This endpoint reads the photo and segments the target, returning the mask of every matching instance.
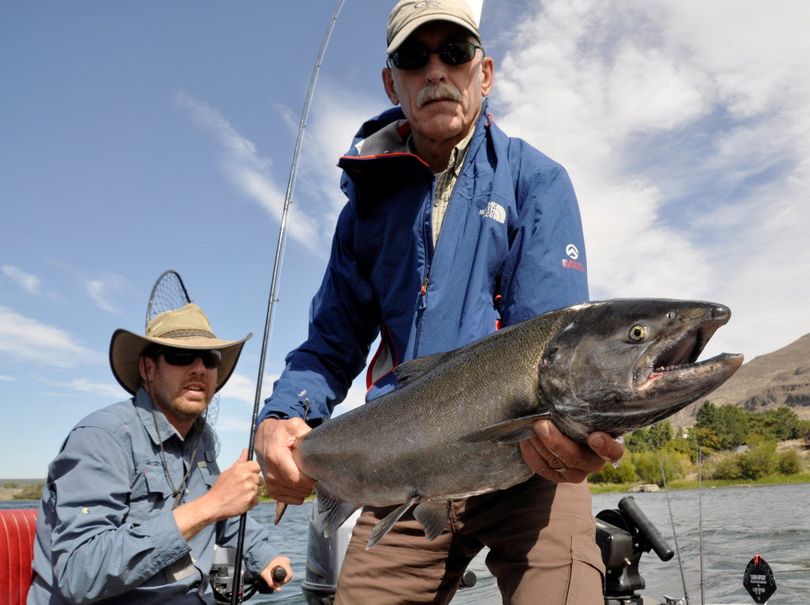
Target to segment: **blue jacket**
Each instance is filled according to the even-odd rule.
[[[496,330],[497,326],[513,324],[549,310],[585,301],[588,297],[585,249],[576,197],[568,175],[562,167],[520,139],[507,137],[494,123],[485,103],[450,201],[435,248],[431,237],[431,213],[435,177],[426,162],[404,150],[408,129],[400,108],[393,108],[363,124],[350,151],[338,163],[344,171],[341,186],[349,200],[339,216],[325,277],[311,304],[308,339],[286,357],[286,367],[258,419],[303,416],[309,400],[308,422],[314,426],[321,422],[345,396],[355,376],[362,370],[374,339],[380,334],[380,347],[368,367],[369,400],[394,381],[390,370],[402,361],[463,346]]]

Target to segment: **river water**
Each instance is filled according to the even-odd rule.
[[[810,485],[723,488],[669,492],[669,501],[690,601],[693,605],[701,602],[700,571],[700,519],[702,515],[703,593],[707,604],[754,603],[742,586],[743,570],[754,554],[761,554],[773,569],[777,589],[769,605],[810,605]],[[253,597],[248,604],[271,604],[300,605],[306,603],[299,588],[305,572],[307,525],[312,504],[289,508],[281,524],[273,529],[284,553],[290,556],[296,576],[292,583],[278,594]],[[652,552],[642,557],[641,572],[647,587],[642,593],[661,601],[664,594],[680,597],[684,593],[677,556],[664,564]],[[482,553],[470,565],[479,578],[476,586],[458,591],[452,605],[501,603],[495,581],[486,570]],[[636,502],[674,548],[673,535],[666,493],[634,493]],[[607,508],[615,508],[626,493],[594,495],[594,513]],[[263,502],[250,513],[260,521],[272,524],[274,505]]]

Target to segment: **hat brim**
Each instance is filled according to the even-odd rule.
[[[435,21],[444,21],[456,24],[467,30],[480,40],[480,34],[478,30],[471,28],[470,23],[463,19],[452,16],[445,13],[429,13],[412,20],[397,33],[388,45],[386,53],[390,55],[395,52],[404,41],[417,29],[424,24]]]
[[[222,361],[218,371],[215,393],[221,389],[233,373],[245,342],[252,337],[252,332],[239,340],[231,341],[214,338],[198,336],[179,338],[150,338],[123,329],[119,329],[114,332],[110,342],[109,355],[111,369],[117,381],[130,394],[134,395],[142,385],[142,379],[139,370],[139,360],[145,348],[151,344],[160,345],[177,348],[197,350],[219,350],[222,354]]]

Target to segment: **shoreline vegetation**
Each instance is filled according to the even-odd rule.
[[[713,489],[721,487],[753,487],[810,483],[810,471],[805,471],[797,474],[788,475],[776,474],[752,480],[712,479],[699,480],[694,478],[675,480],[668,482],[666,488],[672,491],[704,489]],[[35,482],[21,485],[15,480],[0,481],[0,501],[22,501],[39,500],[43,482]],[[637,481],[621,483],[589,483],[591,494],[616,493],[639,491],[647,491],[644,486],[651,485]],[[260,501],[267,502],[274,502],[264,494]],[[315,496],[310,496],[306,501],[313,501]]]
[[[700,481],[696,478],[676,480],[667,483],[666,488],[671,491],[724,488],[724,487],[737,487],[741,488],[810,483],[810,472],[803,472],[798,474],[788,475],[778,474],[759,478],[754,480],[713,479]],[[652,485],[638,482],[626,483],[591,483],[589,487],[592,494],[616,493],[637,491],[655,491],[644,489],[644,486]]]
[[[669,481],[666,487],[671,491],[706,489],[712,489],[724,487],[733,487],[744,488],[779,485],[804,484],[810,484],[810,470],[801,473],[790,475],[783,475],[779,474],[765,477],[754,480],[710,480],[686,479]],[[16,481],[11,480],[0,483],[0,501],[39,501],[43,482],[37,483],[24,487],[16,486]],[[636,491],[649,491],[643,487],[649,485],[638,481],[623,483],[592,483],[589,485],[591,494],[618,493],[624,493]],[[273,502],[272,498],[262,495],[261,502]],[[315,496],[310,496],[307,501],[313,501]],[[12,483],[15,487],[6,487]]]
[[[657,491],[665,487],[672,490],[709,489],[720,487],[744,487],[810,483],[810,421],[800,419],[793,409],[784,406],[754,413],[733,405],[716,406],[707,400],[698,412],[695,426],[675,428],[666,420],[625,435],[625,454],[617,465],[606,464],[600,472],[588,476],[591,494],[616,492]],[[0,479],[0,501],[39,500],[45,480],[31,479]],[[264,492],[262,501],[272,501]]]
[[[792,475],[784,475],[778,474],[751,480],[725,479],[704,479],[700,482],[697,478],[685,479],[677,479],[667,483],[667,489],[672,491],[702,489],[714,489],[720,487],[760,487],[770,485],[789,485],[810,483],[810,470]],[[31,500],[39,500],[43,482],[33,483],[26,486],[20,486],[16,480],[0,481],[0,501]],[[646,491],[643,486],[650,485],[637,481],[623,483],[593,483],[589,485],[592,494],[601,494]],[[261,502],[273,502],[274,500],[267,496],[262,496]],[[316,496],[311,496],[305,501],[310,502],[314,500]]]

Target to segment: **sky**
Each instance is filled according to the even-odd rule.
[[[109,338],[117,327],[143,333],[147,300],[156,278],[167,268],[179,271],[193,300],[204,308],[218,337],[237,338],[253,332],[233,377],[221,392],[212,414],[220,439],[220,466],[227,467],[247,444],[280,217],[297,131],[313,66],[336,3],[331,0],[262,1],[76,2],[0,0],[0,410],[0,478],[42,478],[70,428],[90,411],[127,398],[109,371]],[[484,45],[497,64],[490,109],[505,132],[524,139],[567,167],[578,195],[588,251],[591,298],[646,297],[705,299],[729,305],[734,317],[709,343],[704,357],[725,351],[743,353],[748,360],[786,345],[810,331],[810,202],[810,35],[810,5],[802,0],[715,0],[705,3],[677,0],[487,0],[480,19]],[[287,353],[306,337],[308,303],[320,283],[337,214],[344,203],[336,163],[362,122],[390,106],[381,84],[388,0],[345,0],[321,67],[303,142],[262,383],[262,396],[269,394]],[[339,410],[361,404],[365,390],[360,380]]]

